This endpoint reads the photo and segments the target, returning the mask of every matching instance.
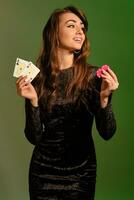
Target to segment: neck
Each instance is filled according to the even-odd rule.
[[[72,66],[74,57],[73,53],[63,49],[58,49],[58,55],[59,65],[61,70],[64,69],[68,68]]]

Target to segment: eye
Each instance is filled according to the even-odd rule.
[[[81,24],[81,28],[84,32],[85,31],[85,27],[84,24]]]
[[[86,27],[81,27],[81,29],[84,33],[86,31],[85,28]]]
[[[66,27],[73,28],[76,26],[74,24],[71,24]]]

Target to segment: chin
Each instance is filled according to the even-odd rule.
[[[80,48],[76,48],[72,51],[74,52],[75,51],[80,51],[82,49]]]
[[[70,50],[72,52],[81,50],[82,46],[80,45],[78,46],[74,46],[67,49]]]
[[[75,48],[75,50],[81,50],[82,47],[78,47],[80,48]]]
[[[82,47],[82,45],[78,45],[75,47],[76,50],[80,50]]]
[[[78,50],[79,50],[83,47],[80,45],[79,46],[75,46],[73,49],[75,50],[73,51]]]

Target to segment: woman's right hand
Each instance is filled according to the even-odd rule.
[[[23,77],[22,76],[18,78],[16,82],[16,84],[17,94],[22,97],[29,99],[32,105],[34,106],[38,106],[38,98],[37,93],[35,89],[31,83],[26,81],[27,76]]]

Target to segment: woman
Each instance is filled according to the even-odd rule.
[[[65,7],[67,8],[55,10],[50,17],[43,31],[43,48],[37,60],[37,65],[41,70],[37,78],[31,83],[26,82],[26,77],[19,77],[16,84],[18,94],[26,99],[25,109],[26,113],[25,135],[30,142],[35,145],[30,165],[29,176],[29,184],[30,200],[94,200],[96,177],[96,158],[94,145],[92,137],[92,128],[94,117],[97,129],[102,138],[106,140],[110,139],[116,131],[116,123],[111,105],[111,97],[112,91],[116,90],[118,86],[118,81],[114,72],[109,68],[107,71],[103,70],[100,79],[96,75],[97,68],[86,63],[87,56],[89,55],[89,43],[86,34],[88,27],[88,22],[83,12],[73,7]]]

